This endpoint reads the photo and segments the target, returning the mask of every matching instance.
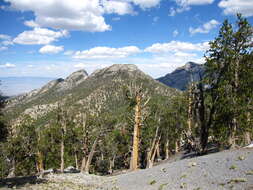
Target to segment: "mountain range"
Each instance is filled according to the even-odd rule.
[[[193,81],[191,82],[199,81],[202,76],[203,76],[204,72],[204,65],[199,64],[192,62],[188,62],[183,66],[178,68],[174,71],[173,72],[166,75],[157,79],[160,82],[164,84],[173,88],[176,88],[180,90],[186,90],[189,83],[189,82]]]
[[[89,75],[84,70],[80,70],[71,74],[70,76],[65,79],[60,78],[51,81],[41,88],[19,96],[15,97],[9,99],[6,107],[7,117],[11,120],[16,122],[25,115],[29,115],[34,118],[49,118],[51,113],[56,110],[59,104],[63,107],[67,108],[70,112],[75,113],[86,111],[92,114],[97,114],[106,112],[110,112],[113,115],[123,112],[121,110],[125,108],[127,104],[125,100],[125,96],[124,89],[135,86],[141,87],[143,91],[147,92],[147,96],[153,100],[158,99],[165,99],[169,101],[172,97],[176,96],[181,91],[167,86],[147,75],[140,70],[135,65],[121,64],[117,64],[106,68],[98,70]]]

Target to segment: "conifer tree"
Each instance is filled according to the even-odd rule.
[[[225,20],[219,32],[218,36],[214,41],[210,42],[210,48],[207,53],[206,60],[207,61],[206,68],[206,79],[209,89],[209,93],[215,115],[212,119],[213,123],[213,130],[218,140],[232,147],[236,146],[236,136],[239,135],[239,131],[243,130],[243,122],[239,120],[243,119],[243,114],[247,104],[252,100],[252,97],[246,100],[242,95],[241,90],[243,83],[248,83],[248,79],[241,77],[245,74],[248,75],[250,71],[242,73],[245,63],[245,59],[250,59],[249,55],[252,53],[252,28],[246,19],[245,19],[238,13],[236,26],[234,29],[232,26],[227,20]],[[252,93],[252,87],[248,86],[249,89]],[[252,60],[248,60],[252,65]]]

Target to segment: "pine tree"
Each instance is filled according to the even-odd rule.
[[[245,73],[241,73],[244,65],[243,61],[252,52],[252,29],[248,22],[238,13],[237,20],[237,26],[234,30],[231,24],[226,20],[225,20],[219,32],[218,36],[214,41],[210,42],[210,48],[207,53],[206,60],[207,61],[206,68],[206,79],[209,89],[209,93],[213,108],[212,112],[216,115],[212,117],[213,129],[214,134],[219,140],[232,147],[236,146],[236,137],[238,134],[239,130],[243,128],[240,119],[246,107],[246,104],[240,104],[246,101],[242,99],[240,83],[248,83],[247,79],[244,80],[240,77]]]

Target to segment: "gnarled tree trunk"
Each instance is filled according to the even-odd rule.
[[[131,170],[135,170],[138,169],[138,165],[139,149],[139,137],[141,125],[141,95],[138,93],[137,92],[136,98],[135,115],[134,133],[133,136],[133,146],[131,159],[130,168]]]

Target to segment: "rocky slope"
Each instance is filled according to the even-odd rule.
[[[202,65],[192,62],[188,62],[182,67],[177,68],[176,70],[171,73],[168,74],[163,77],[158,78],[157,80],[164,84],[173,88],[176,88],[180,90],[186,90],[188,85],[190,81],[196,81],[200,80],[200,76],[203,76],[204,70],[204,65]]]
[[[36,119],[43,117],[48,118],[51,112],[57,109],[59,104],[63,107],[65,107],[73,113],[77,113],[86,110],[90,113],[100,113],[105,110],[109,110],[113,112],[116,112],[125,106],[123,88],[134,83],[137,85],[142,86],[144,90],[148,91],[150,97],[166,96],[168,99],[181,92],[174,89],[170,88],[155,80],[141,71],[134,65],[121,64],[117,64],[106,68],[98,70],[93,73],[89,76],[87,74],[84,70],[78,71],[72,74],[64,80],[65,79],[58,79],[50,82],[42,88],[9,100],[6,110],[8,118],[14,122],[20,121],[24,115],[29,115]]]
[[[253,149],[244,149],[225,151],[204,156],[180,160],[164,163],[149,169],[135,171],[111,177],[90,175],[77,173],[75,174],[51,174],[42,179],[37,180],[38,184],[30,185],[29,180],[20,182],[9,179],[0,182],[0,187],[7,190],[7,184],[11,187],[15,186],[27,190],[62,190],[66,189],[71,190],[147,190],[179,190],[183,189],[188,190],[232,190],[249,190],[253,189],[253,167],[252,163],[253,157]],[[36,183],[36,180],[32,182]]]

